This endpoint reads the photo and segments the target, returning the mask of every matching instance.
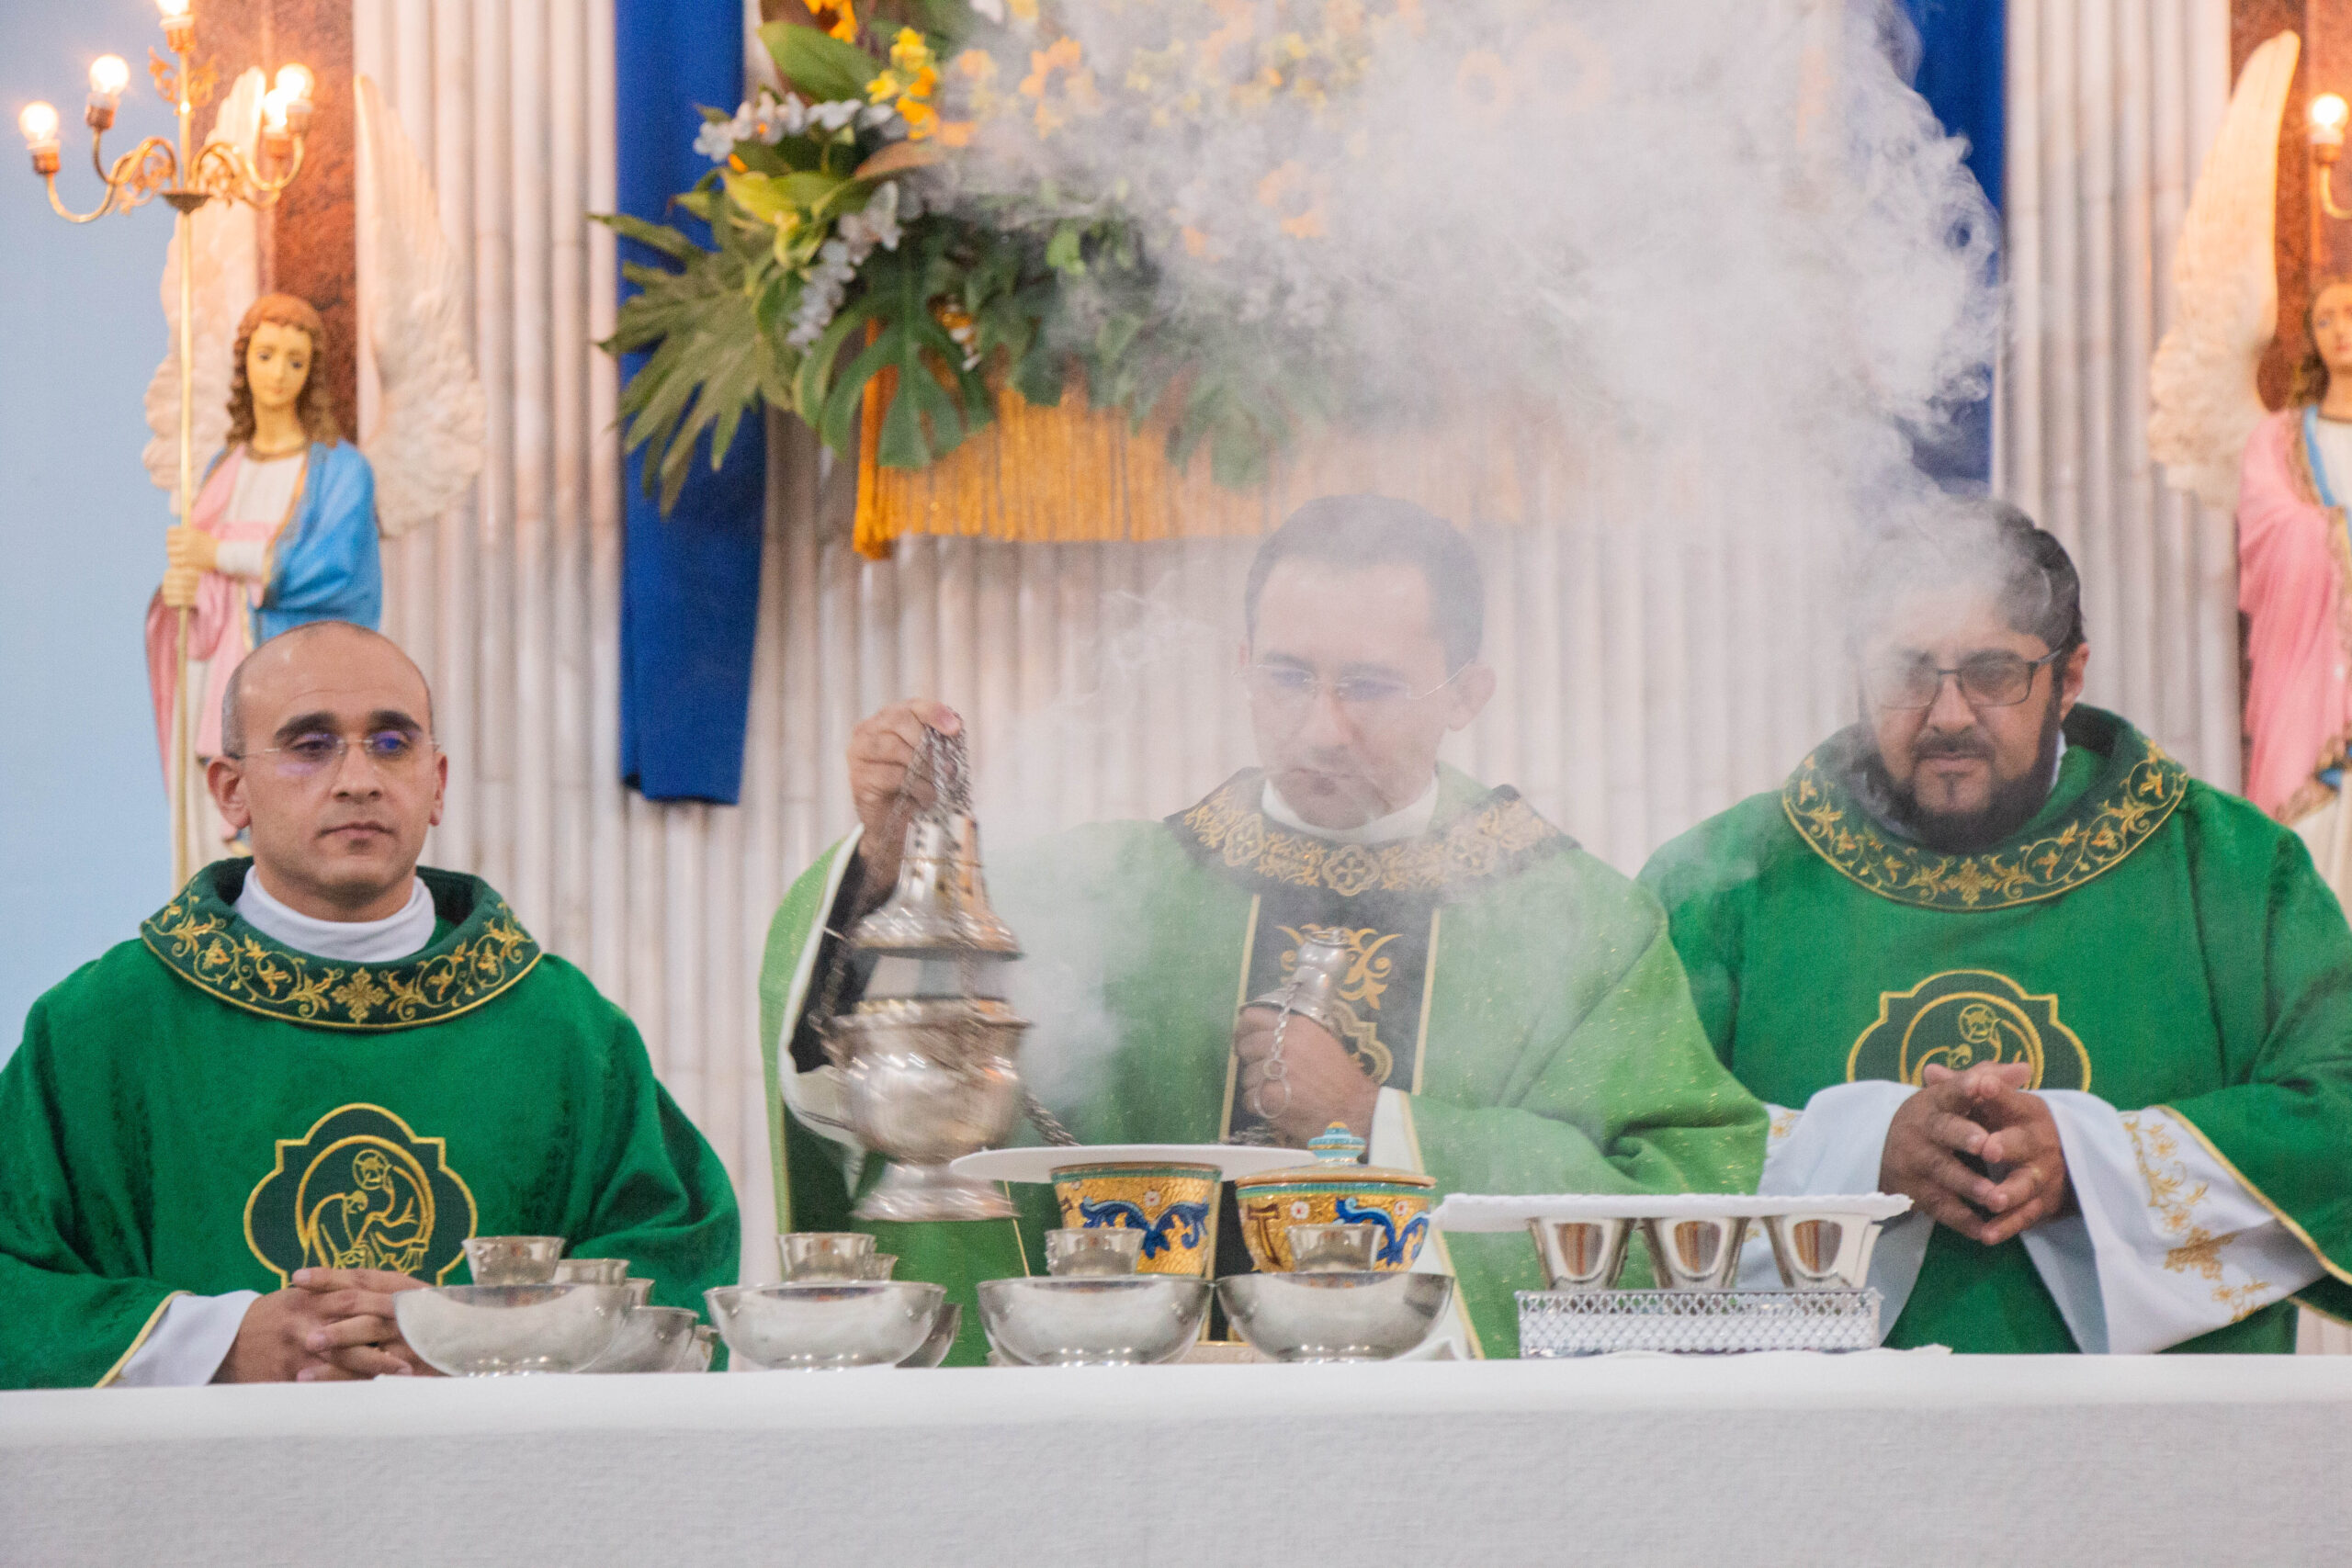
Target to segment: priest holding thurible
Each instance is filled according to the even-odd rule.
[[[1247,581],[1239,663],[1260,761],[1166,821],[1095,823],[990,858],[989,893],[1026,949],[1011,999],[1035,1024],[1021,1054],[1028,1084],[1081,1144],[1305,1144],[1336,1121],[1369,1142],[1371,1165],[1429,1174],[1442,1192],[1750,1190],[1764,1144],[1764,1111],[1710,1053],[1655,898],[1576,845],[1509,788],[1483,785],[1436,761],[1441,741],[1476,718],[1495,685],[1479,656],[1485,595],[1476,554],[1455,528],[1407,502],[1356,495],[1309,502],[1263,543]],[[792,1229],[848,1228],[850,1203],[881,1169],[845,1128],[839,1079],[810,1019],[842,931],[891,891],[899,861],[893,815],[929,726],[953,734],[960,720],[940,703],[912,700],[875,714],[854,732],[848,764],[862,826],[800,877],[777,915],[762,978],[763,1035],[775,1076],[779,1211]],[[1056,1219],[1050,1189],[1016,1185],[1022,1220],[877,1225],[902,1277],[933,1280],[965,1298],[978,1280],[1046,1271],[1035,1249]],[[1419,1266],[1451,1269],[1461,1282],[1450,1334],[1460,1354],[1511,1355],[1517,1345],[1514,1292],[1544,1283],[1525,1235],[1433,1236]],[[1278,987],[1310,934],[1346,948],[1334,1028],[1242,1004]],[[1229,1199],[1213,1240],[1218,1275],[1250,1269]],[[862,982],[854,962],[843,1008]]]

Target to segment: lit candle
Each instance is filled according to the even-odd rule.
[[[288,63],[279,69],[275,79],[275,90],[289,103],[310,100],[313,89],[313,79],[311,72],[300,63]]]

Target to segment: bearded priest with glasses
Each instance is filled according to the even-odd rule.
[[[1762,1190],[1771,1193],[1907,1192],[1917,1206],[1882,1236],[1871,1263],[1891,1344],[1990,1352],[2290,1351],[2294,1298],[2334,1316],[2352,1310],[2352,931],[2299,839],[2248,803],[2196,780],[2122,718],[2079,703],[2088,660],[2076,571],[2061,544],[2012,507],[1982,501],[1943,503],[1865,547],[1851,597],[1863,718],[1806,757],[1778,793],[1753,797],[1660,849],[1642,875],[1665,904],[1701,1015],[1721,1059],[1775,1110]]]
[[[1241,665],[1260,763],[1166,820],[1093,824],[990,860],[990,896],[1025,946],[1011,999],[1035,1025],[1021,1050],[1023,1077],[1081,1144],[1306,1144],[1336,1121],[1368,1141],[1371,1165],[1428,1173],[1441,1192],[1749,1190],[1764,1144],[1764,1111],[1708,1051],[1656,901],[1537,815],[1511,788],[1486,786],[1437,762],[1441,740],[1471,722],[1494,691],[1494,672],[1478,660],[1485,601],[1477,559],[1462,534],[1418,507],[1375,496],[1310,502],[1264,541],[1247,581]],[[778,1209],[792,1229],[851,1229],[851,1201],[880,1173],[846,1128],[840,1080],[808,1017],[844,931],[891,891],[899,860],[896,808],[928,725],[953,733],[958,718],[936,702],[907,702],[859,725],[849,750],[850,780],[863,826],[798,879],[775,920],[762,981],[763,1037],[775,1077]],[[875,1225],[899,1274],[946,1284],[965,1303],[963,1361],[984,1353],[970,1297],[975,1280],[1044,1270],[1042,1233],[1059,1224],[1047,1187],[1019,1186],[1023,1221]],[[1449,1331],[1461,1354],[1510,1356],[1517,1348],[1515,1290],[1543,1288],[1533,1250],[1523,1235],[1437,1236],[1419,1262],[1458,1276],[1457,1317]],[[1333,1028],[1243,1003],[1278,988],[1309,932],[1336,938],[1347,952]],[[1251,1269],[1228,1187],[1211,1242],[1218,1276]]]
[[[462,1243],[475,1234],[560,1235],[577,1255],[626,1258],[661,1304],[699,1307],[704,1288],[734,1280],[740,1233],[730,1182],[714,1153],[655,1079],[636,1028],[576,970],[541,949],[498,895],[476,877],[417,866],[427,828],[439,818],[447,766],[432,741],[431,699],[421,673],[388,638],[349,623],[322,620],[279,634],[244,659],[230,680],[208,787],[228,824],[250,831],[252,856],[209,865],[140,931],[40,998],[0,1077],[0,1387],[332,1380],[426,1371],[397,1331],[393,1297],[424,1285],[464,1282]]]

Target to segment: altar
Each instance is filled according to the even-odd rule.
[[[409,1381],[339,1385],[19,1393],[0,1395],[0,1538],[10,1563],[245,1563],[317,1555],[334,1539],[404,1560],[458,1564],[787,1561],[797,1563],[1272,1563],[1335,1560],[1357,1565],[1603,1562],[1659,1565],[1987,1561],[2007,1563],[2287,1563],[2324,1560],[2352,1538],[2352,1362],[2256,1358],[2003,1358],[1883,1353],[1860,1356],[1312,1366]]]

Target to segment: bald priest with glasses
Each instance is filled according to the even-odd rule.
[[[392,1297],[420,1285],[466,1282],[462,1242],[477,1234],[560,1235],[574,1254],[627,1258],[662,1303],[699,1307],[703,1289],[734,1280],[740,1234],[730,1183],[713,1152],[656,1081],[635,1027],[576,970],[541,949],[498,895],[476,877],[417,867],[426,829],[439,818],[447,765],[432,741],[430,694],[416,667],[378,633],[331,620],[297,627],[260,646],[233,674],[208,785],[227,823],[249,831],[252,855],[207,866],[138,932],[39,998],[0,1077],[0,1387],[341,1379],[423,1370],[396,1330]]]
[[[1700,1013],[1721,1059],[1776,1110],[1762,1188],[1776,1194],[1901,1190],[1917,1205],[1882,1237],[1871,1265],[1893,1344],[1995,1352],[2290,1351],[2294,1299],[2339,1317],[2352,1305],[2352,930],[2297,836],[2249,804],[2195,779],[2122,718],[2079,703],[2088,660],[2077,576],[2063,547],[2013,507],[1954,502],[1885,535],[1865,553],[1852,592],[1862,718],[1806,757],[1780,791],[1744,802],[1659,850],[1642,876],[1666,906]]]
[[[1496,678],[1478,659],[1485,599],[1476,556],[1452,525],[1404,502],[1358,495],[1311,502],[1264,541],[1247,581],[1241,665],[1259,761],[1167,820],[1094,824],[989,860],[990,894],[1024,944],[1011,999],[1035,1024],[1020,1055],[1027,1082],[1082,1144],[1259,1142],[1299,1147],[1338,1121],[1369,1141],[1371,1164],[1429,1173],[1442,1192],[1748,1190],[1764,1147],[1764,1112],[1708,1050],[1656,900],[1577,846],[1508,787],[1488,787],[1437,762],[1440,742],[1480,713]],[[880,1172],[844,1127],[840,1082],[807,1018],[840,931],[888,896],[898,870],[893,809],[927,723],[952,731],[956,716],[934,702],[888,708],[857,728],[848,761],[862,827],[797,881],[775,920],[762,981],[765,1040],[777,1077],[779,1209],[796,1229],[849,1228],[849,1201]],[[1058,1223],[1047,1188],[1014,1187],[1022,1221],[878,1226],[901,1276],[932,1279],[967,1297],[972,1280],[1044,1270],[1039,1238]],[[1454,1340],[1465,1354],[1516,1352],[1515,1289],[1541,1288],[1534,1253],[1523,1236],[1440,1235],[1420,1255],[1460,1279]],[[1279,987],[1307,933],[1336,934],[1349,954],[1333,1029],[1242,1004]],[[1216,1273],[1248,1272],[1250,1263],[1228,1195],[1214,1237]]]

